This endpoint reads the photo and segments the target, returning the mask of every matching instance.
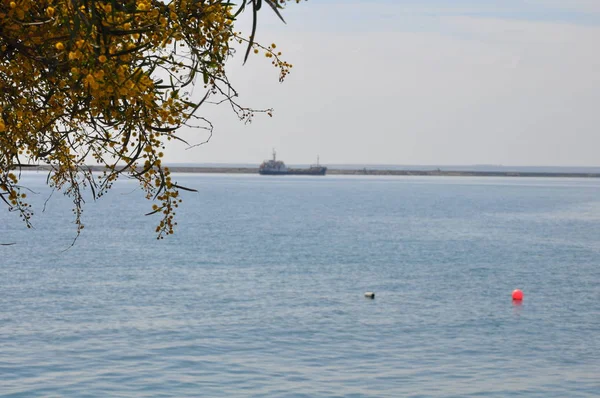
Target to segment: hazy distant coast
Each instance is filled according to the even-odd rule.
[[[523,171],[488,171],[466,170],[443,170],[439,169],[433,170],[398,169],[390,170],[391,169],[364,168],[356,169],[328,168],[327,175],[349,175],[372,176],[441,176],[464,177],[559,177],[582,178],[600,178],[600,172],[565,172],[561,171],[549,172]],[[258,174],[258,167],[234,167],[204,166],[169,166],[171,172],[176,173],[222,174]],[[49,166],[31,166],[26,168],[32,170],[45,171],[49,170]],[[103,171],[103,168],[98,166],[89,166],[94,171]],[[294,176],[289,176],[289,178],[294,178]]]

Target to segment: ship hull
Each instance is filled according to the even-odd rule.
[[[279,171],[263,170],[259,170],[259,174],[264,175],[287,175],[289,174],[288,171]]]
[[[267,170],[259,169],[259,174],[264,175],[301,175],[320,176],[324,176],[326,173],[327,167],[315,167],[308,169],[289,169],[285,171]]]

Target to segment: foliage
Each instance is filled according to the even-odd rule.
[[[263,2],[280,17],[279,10],[289,0],[252,0],[237,6],[227,0],[0,0],[0,197],[11,211],[17,211],[30,228],[33,211],[27,201],[24,187],[19,184],[19,171],[28,164],[49,164],[48,184],[72,198],[78,235],[82,228],[83,191],[88,189],[94,199],[103,196],[120,175],[138,179],[148,199],[155,200],[150,214],[159,214],[161,218],[156,230],[159,239],[173,232],[175,209],[181,201],[179,191],[184,188],[173,182],[170,172],[161,162],[164,146],[170,140],[178,139],[177,130],[184,126],[213,130],[211,123],[197,113],[202,103],[228,103],[240,119],[249,121],[255,111],[236,103],[237,93],[228,80],[224,67],[234,54],[234,43],[246,43],[245,61],[251,52],[263,52],[279,70],[282,81],[292,66],[281,59],[275,45],[263,46],[254,42],[257,16]],[[254,22],[250,37],[234,30],[235,23],[244,10],[251,10]],[[193,86],[203,86],[206,94],[200,99],[193,99],[190,93]],[[102,166],[103,173],[94,173],[85,165],[92,162]]]

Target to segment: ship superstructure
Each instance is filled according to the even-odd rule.
[[[276,160],[276,152],[273,148],[272,159],[266,160],[260,165],[259,170],[259,174],[275,175],[284,174],[288,174],[288,169],[284,162]]]

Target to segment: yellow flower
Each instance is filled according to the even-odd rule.
[[[64,44],[62,42],[58,42],[57,44],[56,42],[55,48],[58,50],[64,50]]]
[[[107,61],[107,57],[104,55],[100,55],[98,58],[99,62],[103,63]]]
[[[48,17],[53,17],[54,13],[55,13],[55,9],[53,7],[49,7],[46,9],[46,13]]]
[[[10,8],[14,9],[17,6],[15,2],[13,1],[14,2],[10,2]]]
[[[104,70],[99,70],[94,73],[94,78],[98,80],[102,80],[103,79],[105,74]]]

